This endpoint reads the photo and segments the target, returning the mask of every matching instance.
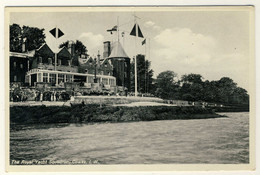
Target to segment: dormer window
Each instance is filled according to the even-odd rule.
[[[48,64],[52,64],[52,58],[48,58]]]
[[[42,57],[39,57],[39,63],[42,63]]]

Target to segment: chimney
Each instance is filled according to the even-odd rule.
[[[69,41],[68,46],[68,50],[73,58],[74,55],[75,53],[75,43],[73,41]]]
[[[111,52],[111,50],[110,41],[107,41],[102,44],[104,44],[104,48],[103,57],[104,59],[108,57],[109,57],[109,56]]]
[[[22,38],[22,53],[26,52],[26,38]]]

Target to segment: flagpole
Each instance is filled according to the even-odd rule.
[[[119,15],[117,18],[117,40],[119,43]]]
[[[146,81],[147,83],[146,78],[147,80],[146,73],[147,75],[146,68],[146,56],[147,58],[146,51],[146,43],[145,44],[145,55],[144,59],[145,63],[145,93],[147,93],[147,90]],[[145,41],[146,42],[146,38]]]
[[[56,25],[55,34],[55,46],[57,46],[57,42],[58,30],[58,29]],[[57,68],[57,50],[55,53],[55,67],[54,69],[56,72]]]
[[[135,18],[134,17],[135,21],[136,28],[135,31],[136,29],[135,33],[136,31],[135,38],[135,97],[137,97],[137,92],[138,94],[137,87],[137,37],[138,33],[137,28],[138,28],[136,20],[136,16],[134,16]]]
[[[148,77],[147,84],[147,91],[148,93],[149,85],[149,75],[147,71],[147,79]],[[148,59],[150,59],[150,38],[148,38],[149,42],[148,51],[149,54]]]

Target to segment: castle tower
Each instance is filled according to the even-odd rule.
[[[128,57],[121,44],[119,41],[117,41],[113,43],[113,47],[111,53],[108,58],[111,62],[113,66],[113,76],[117,77],[116,78],[116,82],[117,86],[122,86],[128,88],[129,91],[130,87],[130,58]],[[104,54],[106,51],[107,50],[104,50]],[[110,47],[110,42],[109,45]]]

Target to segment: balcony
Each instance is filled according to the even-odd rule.
[[[77,73],[78,71],[78,67],[76,66],[71,66],[57,65],[56,70],[59,71],[68,72],[72,72]],[[54,70],[55,68],[53,64],[47,64],[39,63],[37,67],[38,69],[49,70]]]

